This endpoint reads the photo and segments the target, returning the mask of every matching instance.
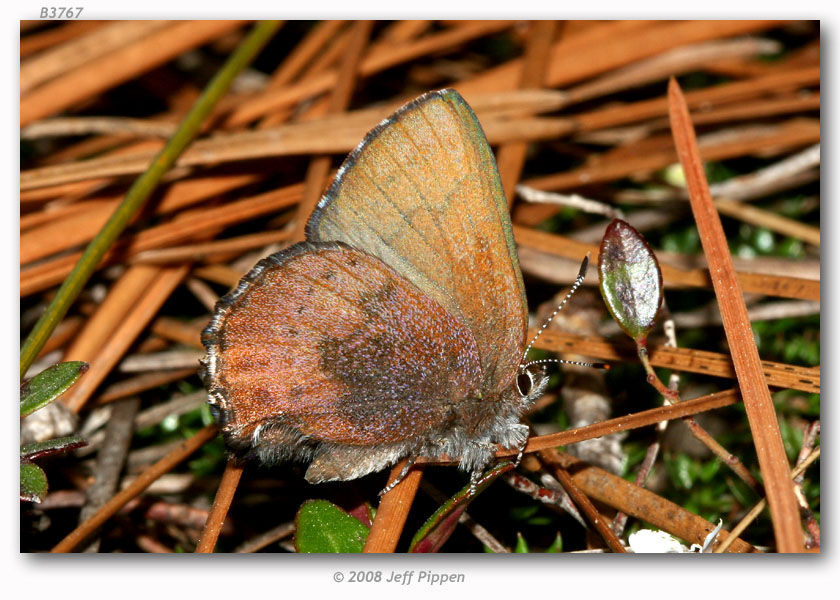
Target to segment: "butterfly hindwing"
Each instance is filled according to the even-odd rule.
[[[289,450],[277,459],[295,456],[295,446],[326,458],[341,447],[389,447],[388,456],[370,462],[373,469],[448,427],[462,400],[479,396],[481,370],[473,334],[435,302],[377,258],[339,243],[303,243],[295,245],[260,262],[235,290],[222,299],[202,339],[207,347],[204,378],[231,446],[283,446]],[[359,469],[345,462],[348,473]],[[273,435],[278,443],[264,445]],[[331,473],[340,463],[332,460]]]

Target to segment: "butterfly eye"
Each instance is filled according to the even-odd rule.
[[[520,370],[516,381],[518,393],[523,397],[528,396],[533,389],[534,383],[533,375],[528,370]]]

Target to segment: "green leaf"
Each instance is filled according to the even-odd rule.
[[[632,338],[638,342],[644,340],[653,327],[663,299],[663,285],[662,276],[656,257],[645,239],[630,225],[621,219],[614,219],[607,229],[601,243],[598,265],[601,292],[610,313],[623,330]]]
[[[421,527],[414,536],[409,547],[409,553],[428,553],[437,552],[449,538],[457,525],[459,519],[471,501],[494,481],[500,475],[514,468],[513,463],[505,461],[495,466],[482,475],[476,484],[474,492],[470,492],[470,485],[466,486],[444,503]]]
[[[327,500],[308,500],[300,508],[296,516],[296,524],[295,545],[298,552],[303,553],[361,553],[370,530],[358,520]]]
[[[681,453],[673,456],[668,460],[666,460],[666,465],[671,478],[674,484],[686,489],[692,489],[695,476],[695,467],[694,462],[686,455]]]
[[[29,462],[21,462],[20,467],[20,499],[25,501],[36,502],[41,502],[47,494],[48,485],[46,475],[42,469],[36,465]]]
[[[87,441],[79,435],[74,435],[37,442],[21,446],[20,453],[22,459],[29,461],[45,456],[68,451],[87,445]]]
[[[90,367],[87,363],[80,361],[72,361],[57,364],[43,371],[21,386],[20,393],[20,417],[22,418],[49,404],[66,391]]]
[[[530,551],[529,546],[525,539],[521,533],[517,532],[517,541],[516,545],[514,549],[514,553],[529,553]]]
[[[547,553],[563,553],[563,541],[560,532],[557,533],[555,540],[545,551]]]
[[[719,459],[715,458],[702,465],[699,470],[698,474],[701,481],[705,483],[709,483],[721,469],[722,463]]]

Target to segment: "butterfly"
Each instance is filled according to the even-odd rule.
[[[523,449],[529,430],[520,417],[545,390],[548,376],[526,364],[527,302],[507,205],[493,154],[474,112],[456,91],[448,89],[420,95],[375,127],[345,161],[306,225],[306,240],[263,259],[216,306],[214,315],[201,336],[208,353],[202,360],[202,378],[227,445],[240,454],[269,464],[289,460],[310,461],[304,477],[311,483],[356,479],[408,457],[401,478],[417,457],[454,457],[475,482],[494,456],[498,446]]]

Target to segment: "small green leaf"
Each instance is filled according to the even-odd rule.
[[[52,402],[68,389],[88,368],[88,364],[81,361],[72,361],[57,364],[43,371],[21,386],[20,393],[20,418],[24,417]]]
[[[529,546],[525,539],[521,533],[517,532],[517,541],[516,545],[514,549],[514,553],[529,553],[530,551]]]
[[[513,463],[505,461],[495,466],[482,475],[476,484],[474,491],[470,493],[470,485],[466,486],[444,503],[439,508],[421,527],[415,535],[409,547],[409,553],[428,553],[437,552],[453,533],[460,517],[474,498],[491,484],[500,475],[514,468]]]
[[[558,531],[554,542],[546,549],[545,553],[562,553],[563,549],[563,541],[560,533]]]
[[[702,465],[698,474],[701,481],[705,483],[709,483],[721,469],[722,463],[719,459],[715,458]]]
[[[296,524],[295,545],[298,552],[303,553],[361,553],[370,530],[358,520],[337,506],[325,500],[308,500],[300,508],[296,516]]]
[[[675,484],[685,489],[692,489],[695,477],[695,464],[687,455],[680,453],[671,457],[666,463],[671,479]]]
[[[598,265],[601,292],[608,309],[615,320],[628,335],[638,342],[645,340],[648,334],[653,327],[663,299],[663,287],[662,276],[656,257],[645,239],[630,225],[621,219],[614,219],[607,228],[601,244]]]
[[[46,475],[42,469],[33,463],[27,462],[21,462],[20,467],[20,499],[25,501],[36,502],[41,502],[47,494],[48,485]]]
[[[30,461],[45,456],[68,451],[87,445],[87,441],[79,435],[74,435],[37,442],[21,446],[20,451],[21,458]]]

